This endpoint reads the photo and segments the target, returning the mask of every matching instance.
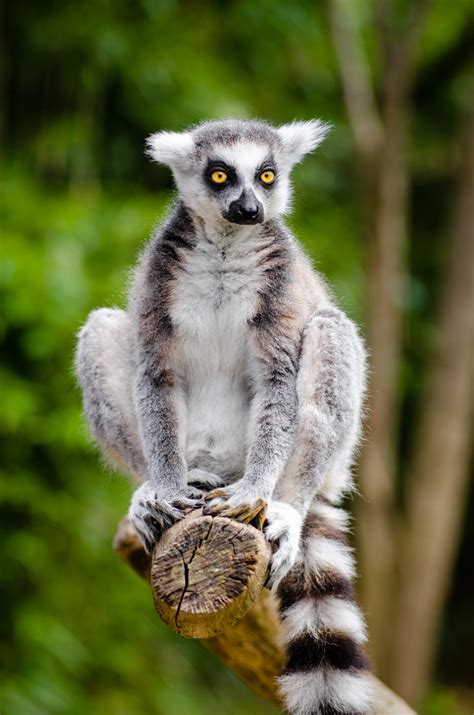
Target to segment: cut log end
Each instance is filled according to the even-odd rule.
[[[246,614],[258,598],[267,576],[268,564],[271,552],[261,532],[253,527],[240,524],[227,518],[204,516],[198,514],[178,523],[165,533],[154,551],[151,568],[151,581],[155,608],[164,622],[182,636],[202,639],[211,638],[230,628]]]

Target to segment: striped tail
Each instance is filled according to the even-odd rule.
[[[364,619],[355,601],[352,583],[355,573],[354,559],[346,538],[348,517],[344,511],[317,499],[307,517],[304,526],[300,559],[278,586],[277,593],[282,618],[287,658],[286,668],[279,681],[281,695],[291,715],[366,715],[372,712],[371,701],[370,668],[362,647],[366,639],[366,628]]]

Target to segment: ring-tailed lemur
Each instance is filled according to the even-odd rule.
[[[359,434],[365,379],[365,352],[355,326],[334,303],[325,284],[279,216],[289,208],[291,168],[324,139],[328,127],[319,121],[297,122],[275,128],[263,122],[228,120],[204,123],[185,133],[160,132],[148,138],[148,155],[172,169],[179,193],[175,207],[143,252],[135,273],[128,310],[102,309],[93,312],[80,332],[75,364],[84,395],[85,410],[92,432],[106,454],[142,482],[133,495],[129,515],[146,549],[150,550],[164,529],[204,502],[204,512],[249,521],[259,516],[267,502],[265,536],[274,545],[270,583],[279,600],[289,659],[279,685],[290,714],[364,714],[370,711],[370,680],[364,652],[365,624],[353,596],[354,561],[346,539],[347,519],[338,502],[351,485],[350,463]]]

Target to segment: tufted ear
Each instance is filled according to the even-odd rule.
[[[146,154],[155,161],[173,168],[177,168],[183,166],[188,160],[193,149],[193,140],[191,134],[186,132],[181,133],[164,131],[150,135],[146,141],[147,147]]]
[[[310,120],[308,121],[295,121],[289,124],[282,125],[277,130],[283,145],[283,154],[291,166],[301,161],[304,156],[312,151],[323,142],[331,128],[330,124],[317,120]]]

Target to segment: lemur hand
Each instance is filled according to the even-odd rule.
[[[233,519],[243,523],[248,523],[253,522],[256,527],[262,529],[265,518],[265,514],[268,503],[257,494],[252,492],[247,483],[243,479],[223,488],[215,489],[205,496],[205,506],[203,510],[204,514],[215,516],[221,516]]]
[[[203,492],[192,485],[187,485],[177,492],[171,493],[159,489],[150,481],[145,481],[133,494],[129,510],[129,516],[136,531],[146,551],[150,552],[162,533],[174,523],[183,518],[191,511],[203,505]]]
[[[283,502],[273,501],[268,508],[264,532],[273,549],[273,555],[270,562],[270,575],[267,584],[270,588],[276,587],[292,567],[297,559],[303,523],[303,518],[295,508]]]

